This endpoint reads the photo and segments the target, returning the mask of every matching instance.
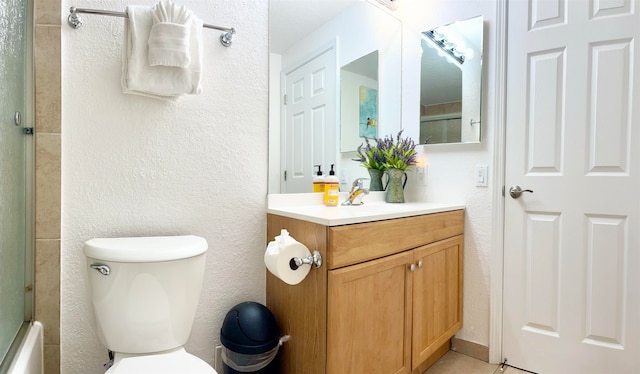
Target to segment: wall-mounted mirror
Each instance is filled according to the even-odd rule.
[[[345,131],[343,135],[342,100],[357,105],[357,110],[368,110],[376,115],[375,128],[380,136],[397,132],[401,126],[402,24],[389,10],[372,0],[270,0],[270,65],[269,174],[269,193],[311,192],[315,165],[321,165],[326,176],[332,163],[343,189],[347,189],[353,179],[368,176],[366,170],[353,161],[357,147],[363,140],[353,117],[344,117]],[[377,100],[367,100],[360,106],[360,85],[366,94],[375,95]],[[358,87],[356,92],[346,87],[349,80]],[[344,86],[346,97],[341,93]]]
[[[475,143],[480,141],[481,131],[481,97],[483,17],[479,16],[422,32],[421,90],[420,105],[420,127],[419,144],[458,143]]]

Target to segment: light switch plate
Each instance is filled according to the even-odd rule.
[[[478,165],[480,166],[476,166],[475,174],[476,186],[481,187],[487,187],[488,185],[488,166],[486,165]]]

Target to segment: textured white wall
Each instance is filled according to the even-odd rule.
[[[82,245],[84,241],[96,237],[180,234],[196,234],[207,239],[209,246],[204,284],[196,319],[187,349],[209,362],[213,359],[213,347],[219,343],[219,330],[226,312],[236,303],[249,300],[264,302],[265,272],[262,257],[265,244],[265,197],[267,188],[268,90],[268,0],[207,1],[183,0],[181,4],[191,9],[207,23],[237,28],[232,48],[224,48],[218,41],[220,33],[214,30],[204,30],[204,71],[202,95],[184,97],[173,103],[120,93],[123,20],[115,17],[84,15],[85,25],[77,31],[63,25],[63,112],[61,294],[61,371],[66,374],[102,373],[107,352],[98,339],[94,315],[90,304]],[[123,11],[127,3],[123,1],[82,1],[63,1],[63,10],[72,6]],[[154,4],[156,0],[136,0],[137,5]]]
[[[482,143],[475,144],[422,146],[422,157],[428,166],[427,186],[423,186],[416,175],[411,175],[407,193],[410,200],[423,200],[437,202],[460,202],[466,205],[465,232],[463,329],[456,335],[462,339],[489,346],[490,265],[492,248],[492,229],[493,189],[502,186],[475,187],[474,168],[479,165],[488,165],[490,175],[493,171],[493,124],[496,120],[493,116],[495,83],[495,66],[496,0],[434,0],[430,1],[414,0],[403,0],[395,13],[403,20],[403,107],[402,120],[407,134],[416,139],[418,134],[419,112],[419,43],[411,43],[412,39],[419,41],[419,32],[480,15],[484,15],[484,44],[482,98]]]

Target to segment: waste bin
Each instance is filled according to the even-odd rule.
[[[280,333],[274,316],[265,306],[254,302],[244,302],[235,306],[227,313],[220,332],[220,338],[222,345],[222,358],[224,365],[224,374],[250,373],[265,374],[279,374],[279,364],[276,358],[279,349]]]

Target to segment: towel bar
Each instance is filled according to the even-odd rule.
[[[80,28],[83,23],[82,19],[79,15],[79,13],[111,16],[117,17],[128,18],[128,14],[124,12],[119,12],[115,11],[81,8],[71,7],[69,16],[68,17],[68,22],[70,26],[76,29]],[[229,28],[208,24],[203,24],[203,28],[215,29],[217,30],[224,31],[224,33],[220,35],[220,41],[223,46],[228,47],[232,45],[232,37],[236,30],[233,27]]]

